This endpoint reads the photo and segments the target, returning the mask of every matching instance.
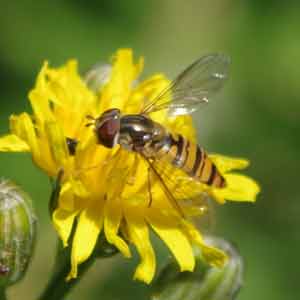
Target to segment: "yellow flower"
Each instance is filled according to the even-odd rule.
[[[71,270],[68,279],[77,277],[77,266],[90,257],[99,235],[103,231],[108,242],[116,246],[125,257],[131,257],[130,243],[134,245],[142,259],[135,272],[134,278],[150,283],[155,273],[156,261],[149,234],[152,229],[166,244],[178,262],[181,271],[193,271],[195,262],[191,245],[198,245],[207,261],[213,265],[221,266],[226,258],[222,251],[206,245],[200,232],[193,224],[190,217],[204,212],[197,203],[179,198],[192,198],[204,192],[222,203],[226,200],[255,201],[259,188],[255,181],[245,176],[230,172],[234,169],[243,169],[249,164],[246,160],[214,155],[210,156],[228,182],[226,188],[219,189],[193,182],[180,170],[175,170],[170,166],[164,167],[165,179],[174,179],[174,183],[170,180],[170,189],[174,192],[187,217],[181,217],[170,203],[160,184],[154,177],[151,181],[153,200],[149,207],[148,179],[147,174],[148,167],[141,157],[120,148],[108,149],[98,144],[93,129],[86,127],[87,115],[97,116],[110,108],[119,108],[124,114],[140,112],[145,99],[156,95],[170,83],[163,75],[157,74],[138,84],[137,79],[143,67],[143,59],[134,64],[131,49],[122,49],[116,52],[107,80],[103,80],[97,92],[90,90],[77,72],[77,62],[72,60],[59,68],[50,68],[46,62],[38,75],[35,87],[29,94],[33,114],[24,113],[10,116],[10,129],[11,133],[0,138],[0,150],[14,152],[31,152],[34,163],[42,169],[51,177],[56,177],[60,170],[64,171],[58,205],[53,214],[53,223],[65,246],[71,245]],[[152,117],[173,132],[177,132],[189,139],[195,141],[195,135],[190,116],[168,118],[165,112],[156,112]],[[191,184],[186,185],[186,195],[176,194],[181,179],[182,190],[188,179]],[[77,219],[73,241],[68,239]],[[78,142],[75,152],[67,141]]]

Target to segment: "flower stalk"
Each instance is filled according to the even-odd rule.
[[[6,289],[4,287],[0,287],[0,300],[6,300],[7,299],[6,294]]]
[[[79,276],[69,281],[66,280],[68,274],[70,269],[70,248],[63,248],[60,242],[58,242],[57,249],[55,264],[53,273],[45,289],[37,300],[57,300],[64,299],[67,294],[72,290],[74,286],[78,284],[84,275],[98,258],[105,258],[110,257],[118,253],[116,249],[105,241],[100,236],[98,243],[102,245],[91,255],[89,259],[84,262],[80,265],[78,270]]]
[[[41,300],[52,300],[57,299],[55,300],[63,299],[81,279],[85,273],[94,262],[94,257],[90,257],[90,259],[83,263],[80,267],[80,272],[81,276],[78,277],[70,282],[66,282],[66,277],[69,271],[70,267],[70,252],[69,248],[65,249],[62,249],[61,243],[58,243],[57,250],[55,265],[54,271],[45,289],[38,299]]]

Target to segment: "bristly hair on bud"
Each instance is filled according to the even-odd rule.
[[[9,180],[2,180],[0,182],[0,286],[8,286],[18,281],[24,276],[33,253],[36,230],[36,217],[33,210],[30,197],[20,188]]]

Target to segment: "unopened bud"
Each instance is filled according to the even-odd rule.
[[[13,284],[24,276],[33,251],[36,229],[36,219],[29,196],[17,186],[10,181],[2,180],[0,182],[0,286],[7,286]]]
[[[98,63],[91,68],[87,71],[84,77],[85,82],[88,88],[92,91],[96,93],[100,91],[103,86],[109,81],[111,75],[111,71],[112,69],[111,65]]]
[[[154,284],[153,289],[152,300],[222,300],[230,300],[235,299],[242,283],[243,264],[241,258],[234,247],[228,242],[222,239],[214,237],[211,237],[206,240],[207,244],[212,245],[221,249],[228,255],[228,261],[222,268],[212,267],[207,264],[203,259],[199,250],[195,250],[196,264],[194,272],[184,272],[180,273],[175,262],[169,262],[160,273],[158,278]]]

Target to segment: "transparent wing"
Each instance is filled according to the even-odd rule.
[[[181,207],[182,211],[187,215],[196,217],[195,221],[197,225],[201,230],[201,231],[206,233],[213,232],[215,225],[215,213],[214,202],[207,193],[203,192],[202,184],[196,181],[192,178],[188,176],[181,170],[175,167],[171,164],[162,160],[154,160],[153,165],[159,174],[161,178],[164,182],[171,192],[173,196]]]
[[[204,196],[202,184],[187,175],[181,170],[175,167],[170,163],[166,161],[160,159],[152,160],[152,164],[155,168],[168,187],[172,192],[173,196],[178,200],[185,201],[200,197],[201,198]]]
[[[160,185],[165,191],[165,193],[170,202],[177,211],[183,216],[198,216],[197,220],[202,229],[211,229],[213,224],[214,216],[211,202],[207,194],[203,190],[201,184],[188,176],[181,170],[175,167],[168,162],[161,160],[147,160],[151,164],[150,175],[150,179],[152,188],[156,184]],[[155,197],[150,202],[156,202]]]
[[[168,108],[169,115],[174,116],[188,114],[196,110],[199,106],[199,104],[208,102],[209,97],[218,91],[223,87],[224,83],[228,76],[228,68],[230,61],[228,57],[222,54],[212,54],[202,57],[196,61],[177,76],[173,82],[156,97],[148,102],[145,106],[142,112],[143,114],[147,114]]]

